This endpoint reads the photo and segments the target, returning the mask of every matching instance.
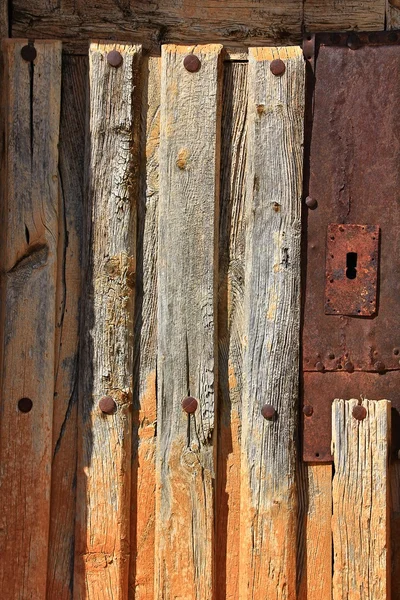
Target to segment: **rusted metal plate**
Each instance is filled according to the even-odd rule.
[[[313,120],[307,126],[305,195],[311,198],[306,208],[303,253],[304,266],[302,356],[304,376],[304,398],[309,402],[326,402],[325,409],[329,415],[332,400],[337,397],[357,397],[357,385],[351,387],[351,396],[341,389],[342,375],[351,378],[362,390],[361,382],[373,375],[377,379],[370,399],[386,398],[393,401],[392,395],[400,386],[400,171],[400,138],[399,134],[400,112],[400,46],[381,45],[377,36],[377,45],[362,45],[357,49],[343,45],[348,36],[340,34],[331,38],[340,42],[326,47],[317,37],[315,67],[315,77],[309,79],[316,85],[310,103]],[[326,238],[329,224],[342,225],[368,224],[380,231],[375,311],[370,315],[325,313],[326,266]],[[317,372],[321,385],[311,386],[307,372]],[[330,425],[327,431],[321,426],[318,435],[330,437]],[[304,447],[311,447],[307,439],[310,429],[305,427]]]
[[[334,315],[372,316],[376,310],[378,259],[379,235],[379,227],[370,225],[345,224],[329,224],[327,232],[326,268],[325,314]]]

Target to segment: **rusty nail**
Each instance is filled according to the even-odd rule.
[[[352,33],[348,36],[347,45],[350,49],[355,50],[359,49],[361,46],[362,45],[360,40],[358,36],[356,34]]]
[[[374,363],[374,367],[376,371],[382,372],[385,371],[385,365],[382,361],[378,361]]]
[[[270,64],[270,69],[273,75],[278,76],[279,76],[283,75],[286,69],[285,64],[281,59],[274,59]]]
[[[31,45],[26,45],[22,47],[21,51],[21,55],[24,60],[28,62],[33,62],[37,56],[37,52],[35,48]]]
[[[198,406],[198,401],[193,397],[189,396],[189,397],[184,398],[181,403],[181,405],[184,411],[188,414],[193,414],[196,410]]]
[[[21,398],[18,402],[18,408],[20,412],[25,413],[29,413],[33,406],[33,403],[31,399],[24,397],[25,398]]]
[[[344,365],[344,368],[347,372],[352,373],[354,370],[354,366],[352,362],[350,361],[346,361]]]
[[[184,59],[183,63],[185,68],[188,72],[195,73],[199,71],[201,67],[201,62],[199,58],[195,55],[193,54],[188,54]]]
[[[353,409],[352,414],[355,419],[359,421],[364,420],[367,414],[366,408],[360,405],[356,405]]]
[[[112,397],[108,396],[105,396],[100,399],[99,403],[99,407],[102,412],[109,415],[113,414],[116,410],[117,407],[116,403]]]
[[[325,370],[325,367],[323,363],[321,362],[317,362],[315,366],[317,371],[322,372]]]
[[[123,58],[120,52],[116,50],[111,50],[107,55],[107,60],[110,65],[116,68],[120,67],[123,61]]]
[[[335,354],[331,352],[332,353],[329,353],[328,357],[330,360],[334,360],[335,358]]]
[[[308,208],[312,210],[316,208],[318,204],[317,200],[316,199],[309,196],[308,195],[305,201],[305,202]]]
[[[305,416],[310,417],[313,415],[313,407],[310,405],[305,405],[303,408],[303,412]]]
[[[266,404],[262,407],[261,412],[262,415],[265,419],[269,420],[273,420],[275,416],[276,412],[274,407],[273,406],[269,404]]]
[[[398,356],[400,352],[399,348],[394,348],[393,350],[393,354],[396,356]]]

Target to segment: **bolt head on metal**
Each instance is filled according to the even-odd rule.
[[[316,199],[309,196],[308,195],[305,201],[306,206],[310,209],[313,210],[318,206],[317,200]]]
[[[313,406],[309,405],[305,405],[303,408],[303,412],[306,417],[310,417],[312,416],[314,411]]]
[[[195,73],[199,71],[201,67],[201,62],[199,58],[195,55],[193,54],[188,54],[184,59],[183,63],[185,68],[188,72]]]
[[[23,413],[27,413],[31,411],[33,404],[32,400],[30,398],[22,397],[18,402],[18,407],[19,411]]]
[[[377,361],[374,363],[374,367],[376,371],[381,372],[385,371],[385,364],[381,361]]]
[[[323,363],[321,362],[317,362],[315,366],[317,371],[322,372],[325,370],[325,367]]]
[[[347,372],[352,373],[354,370],[354,366],[352,362],[351,361],[347,361],[344,365],[344,368]]]
[[[362,44],[359,38],[356,34],[352,33],[354,34],[350,34],[347,43],[347,45],[350,49],[355,50],[359,49],[362,45]]]
[[[116,68],[120,67],[123,61],[123,58],[120,52],[116,50],[111,50],[107,55],[107,60],[110,65]]]
[[[364,406],[358,405],[353,408],[352,414],[355,419],[359,421],[364,420],[367,414],[366,408]]]
[[[31,45],[26,45],[22,47],[21,52],[21,56],[24,60],[28,62],[32,62],[36,59],[37,53],[36,49]]]
[[[269,404],[265,404],[261,409],[261,413],[264,418],[268,420],[273,420],[276,414],[276,410],[273,406]]]
[[[99,403],[99,407],[101,411],[105,414],[109,414],[110,415],[114,413],[116,411],[117,407],[116,403],[112,397],[108,396],[105,396],[100,399]]]
[[[273,75],[278,76],[282,76],[284,73],[286,69],[285,63],[280,59],[274,59],[270,64],[270,69]]]
[[[182,409],[188,414],[193,414],[197,409],[198,405],[198,401],[193,397],[189,396],[189,397],[184,398],[181,403]]]

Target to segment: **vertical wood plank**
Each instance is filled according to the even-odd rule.
[[[216,496],[216,600],[237,600],[239,583],[240,509],[240,448],[242,381],[243,341],[244,252],[245,244],[244,202],[245,194],[246,160],[247,87],[247,63],[237,63],[225,62],[224,68],[223,101],[221,151],[221,184],[219,252],[218,330],[219,350],[219,389],[218,462]]]
[[[131,525],[132,533],[132,559],[130,571],[130,598],[137,600],[154,600],[155,522],[155,504],[156,412],[157,318],[157,257],[159,178],[160,100],[161,74],[161,59],[157,57],[143,58],[142,72],[143,78],[142,114],[144,139],[144,155],[141,162],[141,188],[138,206],[138,249],[136,282],[135,319],[133,424],[132,507]]]
[[[53,429],[51,507],[47,599],[72,600],[73,589],[77,444],[78,355],[80,294],[81,286],[81,258],[83,211],[84,150],[85,144],[86,84],[87,57],[64,55],[62,73],[63,80],[60,124],[59,167],[60,191],[57,300],[56,305],[57,313],[54,410]]]
[[[399,29],[400,25],[400,0],[386,0],[386,30],[395,30]]]
[[[254,600],[263,599],[291,600],[296,597],[296,531],[297,527],[296,450],[295,434],[297,426],[299,336],[300,314],[300,253],[303,129],[305,73],[303,55],[298,47],[284,48],[253,48],[249,50],[248,165],[246,220],[246,251],[244,312],[245,328],[244,377],[242,419],[240,586],[239,598]],[[270,69],[271,60],[279,58],[285,62],[286,71],[281,77],[274,76]],[[272,421],[263,420],[261,409],[264,404],[271,404],[277,412]]]
[[[219,178],[220,81],[219,70],[221,45],[188,47],[168,45],[162,48],[159,232],[158,287],[158,322],[159,326],[157,372],[158,407],[157,414],[157,474],[155,599],[190,598],[194,600],[210,600],[213,596],[213,483],[215,467],[214,444],[216,392],[216,284]],[[184,68],[183,59],[193,51],[202,62],[198,73],[190,73]],[[191,417],[182,411],[181,400],[190,394],[198,400],[198,410]]]
[[[2,210],[2,252],[1,256],[2,296],[1,347],[0,484],[1,489],[0,512],[0,585],[10,598],[46,598],[46,589],[50,505],[55,342],[58,223],[58,152],[61,76],[61,42],[43,41],[36,44],[37,57],[32,65],[21,58],[21,48],[28,42],[24,40],[6,40],[3,45],[5,66],[5,130],[6,148]],[[29,409],[29,401],[33,404],[30,412],[21,412],[18,407]]]
[[[391,523],[390,521],[391,534],[391,600],[400,600],[400,587],[399,583],[400,579],[400,465],[398,460],[393,460],[390,466],[390,478],[391,500]]]
[[[133,341],[133,318],[136,235],[136,188],[135,155],[138,145],[138,127],[134,111],[134,92],[139,69],[141,48],[130,44],[92,44],[89,51],[89,119],[87,135],[87,164],[88,208],[85,244],[88,253],[85,260],[85,301],[82,337],[80,382],[76,554],[74,599],[126,599],[128,594],[131,477]],[[107,395],[116,404],[114,414],[101,413],[99,400]],[[108,53],[115,49],[122,54],[122,63],[117,69],[107,62]]]
[[[388,445],[390,441],[391,419],[391,403],[386,400],[375,401],[363,400],[362,405],[366,410],[366,418],[360,422],[352,416],[353,408],[358,405],[358,399],[346,400],[334,400],[332,407],[332,447],[334,459],[335,473],[333,481],[333,515],[332,522],[334,553],[333,600],[357,599],[370,600],[390,598],[390,537],[388,461]]]

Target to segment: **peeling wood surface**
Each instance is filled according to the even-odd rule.
[[[375,401],[363,400],[362,405],[367,411],[366,419],[359,421],[352,416],[352,410],[360,401],[353,399],[348,401],[334,400],[332,407],[332,447],[334,459],[335,473],[333,481],[333,513],[332,524],[334,551],[333,600],[372,600],[390,598],[390,545],[388,454],[391,426],[391,403],[386,400]]]
[[[293,48],[258,48],[249,50],[248,155],[246,225],[245,299],[244,303],[245,339],[242,423],[240,579],[239,598],[252,600],[271,599],[290,600],[296,596],[296,554],[297,498],[295,475],[296,454],[295,435],[297,423],[300,304],[300,253],[303,125],[305,86],[305,68],[301,49]],[[282,77],[275,77],[270,70],[271,60],[281,57],[287,68]],[[272,421],[263,420],[261,409],[265,403],[272,404],[278,416]]]
[[[240,516],[240,446],[242,387],[244,267],[245,232],[244,213],[246,166],[247,80],[247,63],[226,63],[224,71],[221,152],[221,189],[219,235],[219,280],[218,303],[219,379],[218,462],[216,484],[216,570],[215,591],[217,600],[237,600],[239,580]]]
[[[220,82],[220,45],[181,47],[171,45],[162,48],[161,110],[158,290],[157,431],[157,473],[155,598],[166,600],[180,597],[195,600],[210,600],[213,596],[213,535],[214,531],[213,494],[215,472],[214,443],[217,380],[216,310],[217,278],[216,272],[219,182]],[[194,50],[202,62],[198,73],[189,73],[183,66],[184,56]],[[182,411],[181,400],[190,394],[198,400],[198,410],[190,417]]]
[[[1,260],[2,314],[1,347],[2,365],[0,436],[0,575],[1,589],[6,590],[9,598],[45,598],[46,590],[50,505],[54,379],[58,224],[58,148],[61,84],[61,43],[54,41],[37,43],[38,54],[33,66],[22,59],[20,52],[27,40],[5,40],[3,46],[5,66],[5,94],[6,103],[5,122],[6,150],[3,168],[2,237]],[[18,401],[24,397],[33,402],[32,411],[23,413],[18,410]]]
[[[139,46],[112,44],[107,45],[92,43],[89,55],[89,109],[86,148],[87,219],[85,235],[86,258],[84,271],[85,285],[85,308],[82,324],[81,368],[78,443],[78,484],[74,599],[127,599],[130,544],[131,449],[132,445],[133,312],[136,260],[136,205],[138,132],[139,103],[134,109],[135,88],[138,80],[141,50]],[[116,412],[111,415],[102,414],[98,405],[100,399],[108,394],[116,402]],[[122,54],[123,61],[118,70],[110,66],[106,58],[109,51],[116,49]]]

